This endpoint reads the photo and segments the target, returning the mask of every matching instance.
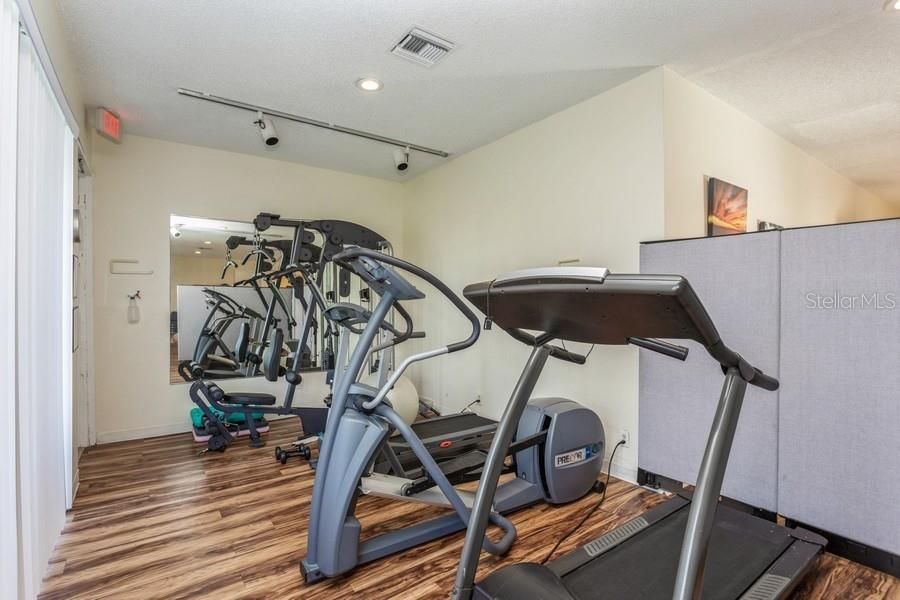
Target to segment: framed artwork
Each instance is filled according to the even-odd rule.
[[[748,190],[716,178],[709,177],[707,187],[707,236],[727,235],[746,232],[747,214]]]

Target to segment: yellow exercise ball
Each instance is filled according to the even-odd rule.
[[[413,423],[418,415],[419,401],[418,393],[416,388],[409,378],[401,376],[387,395],[387,399],[395,411],[407,424]],[[370,385],[377,386],[377,374],[372,374],[364,379],[364,383]]]

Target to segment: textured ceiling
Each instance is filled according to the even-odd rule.
[[[276,151],[265,151],[248,113],[176,95],[176,87],[191,88],[439,148],[458,155],[612,87],[656,65],[667,64],[853,177],[899,200],[898,177],[885,167],[898,164],[898,71],[893,60],[900,55],[900,15],[881,11],[881,0],[681,0],[674,2],[639,0],[415,0],[268,0],[264,3],[233,0],[91,0],[60,0],[61,11],[80,67],[86,102],[120,112],[126,132],[304,163],[385,178],[406,179],[446,160],[414,153],[408,175],[394,172],[390,147],[297,124],[277,121],[282,143]],[[390,47],[414,24],[456,42],[456,49],[434,68],[423,67],[389,54]],[[381,92],[366,95],[352,85],[360,76],[375,76],[386,84]]]
[[[676,63],[677,70],[735,107],[745,112],[855,181],[886,199],[900,203],[900,37],[900,11],[882,11],[883,3],[861,0],[849,16],[842,15],[829,24],[810,23],[803,31],[769,45],[764,48],[715,65]]]

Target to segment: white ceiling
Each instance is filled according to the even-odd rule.
[[[667,64],[874,190],[900,201],[900,135],[900,13],[884,12],[881,0],[459,0],[330,0],[245,2],[238,0],[159,0],[144,2],[59,0],[70,40],[80,66],[86,102],[120,112],[125,132],[389,178],[411,177],[446,160],[414,153],[408,175],[394,172],[390,147],[294,123],[276,122],[283,142],[276,151],[264,150],[249,113],[176,95],[176,87],[191,88],[450,151],[458,155],[610,88],[656,65]],[[456,42],[456,50],[431,69],[388,54],[390,49],[413,24]],[[365,94],[352,85],[360,76],[376,76],[386,84],[382,92]]]

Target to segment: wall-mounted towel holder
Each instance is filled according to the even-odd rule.
[[[111,259],[109,262],[109,273],[115,275],[151,275],[155,272],[151,269],[137,269],[125,267],[121,265],[134,265],[139,264],[139,260],[135,259]]]

